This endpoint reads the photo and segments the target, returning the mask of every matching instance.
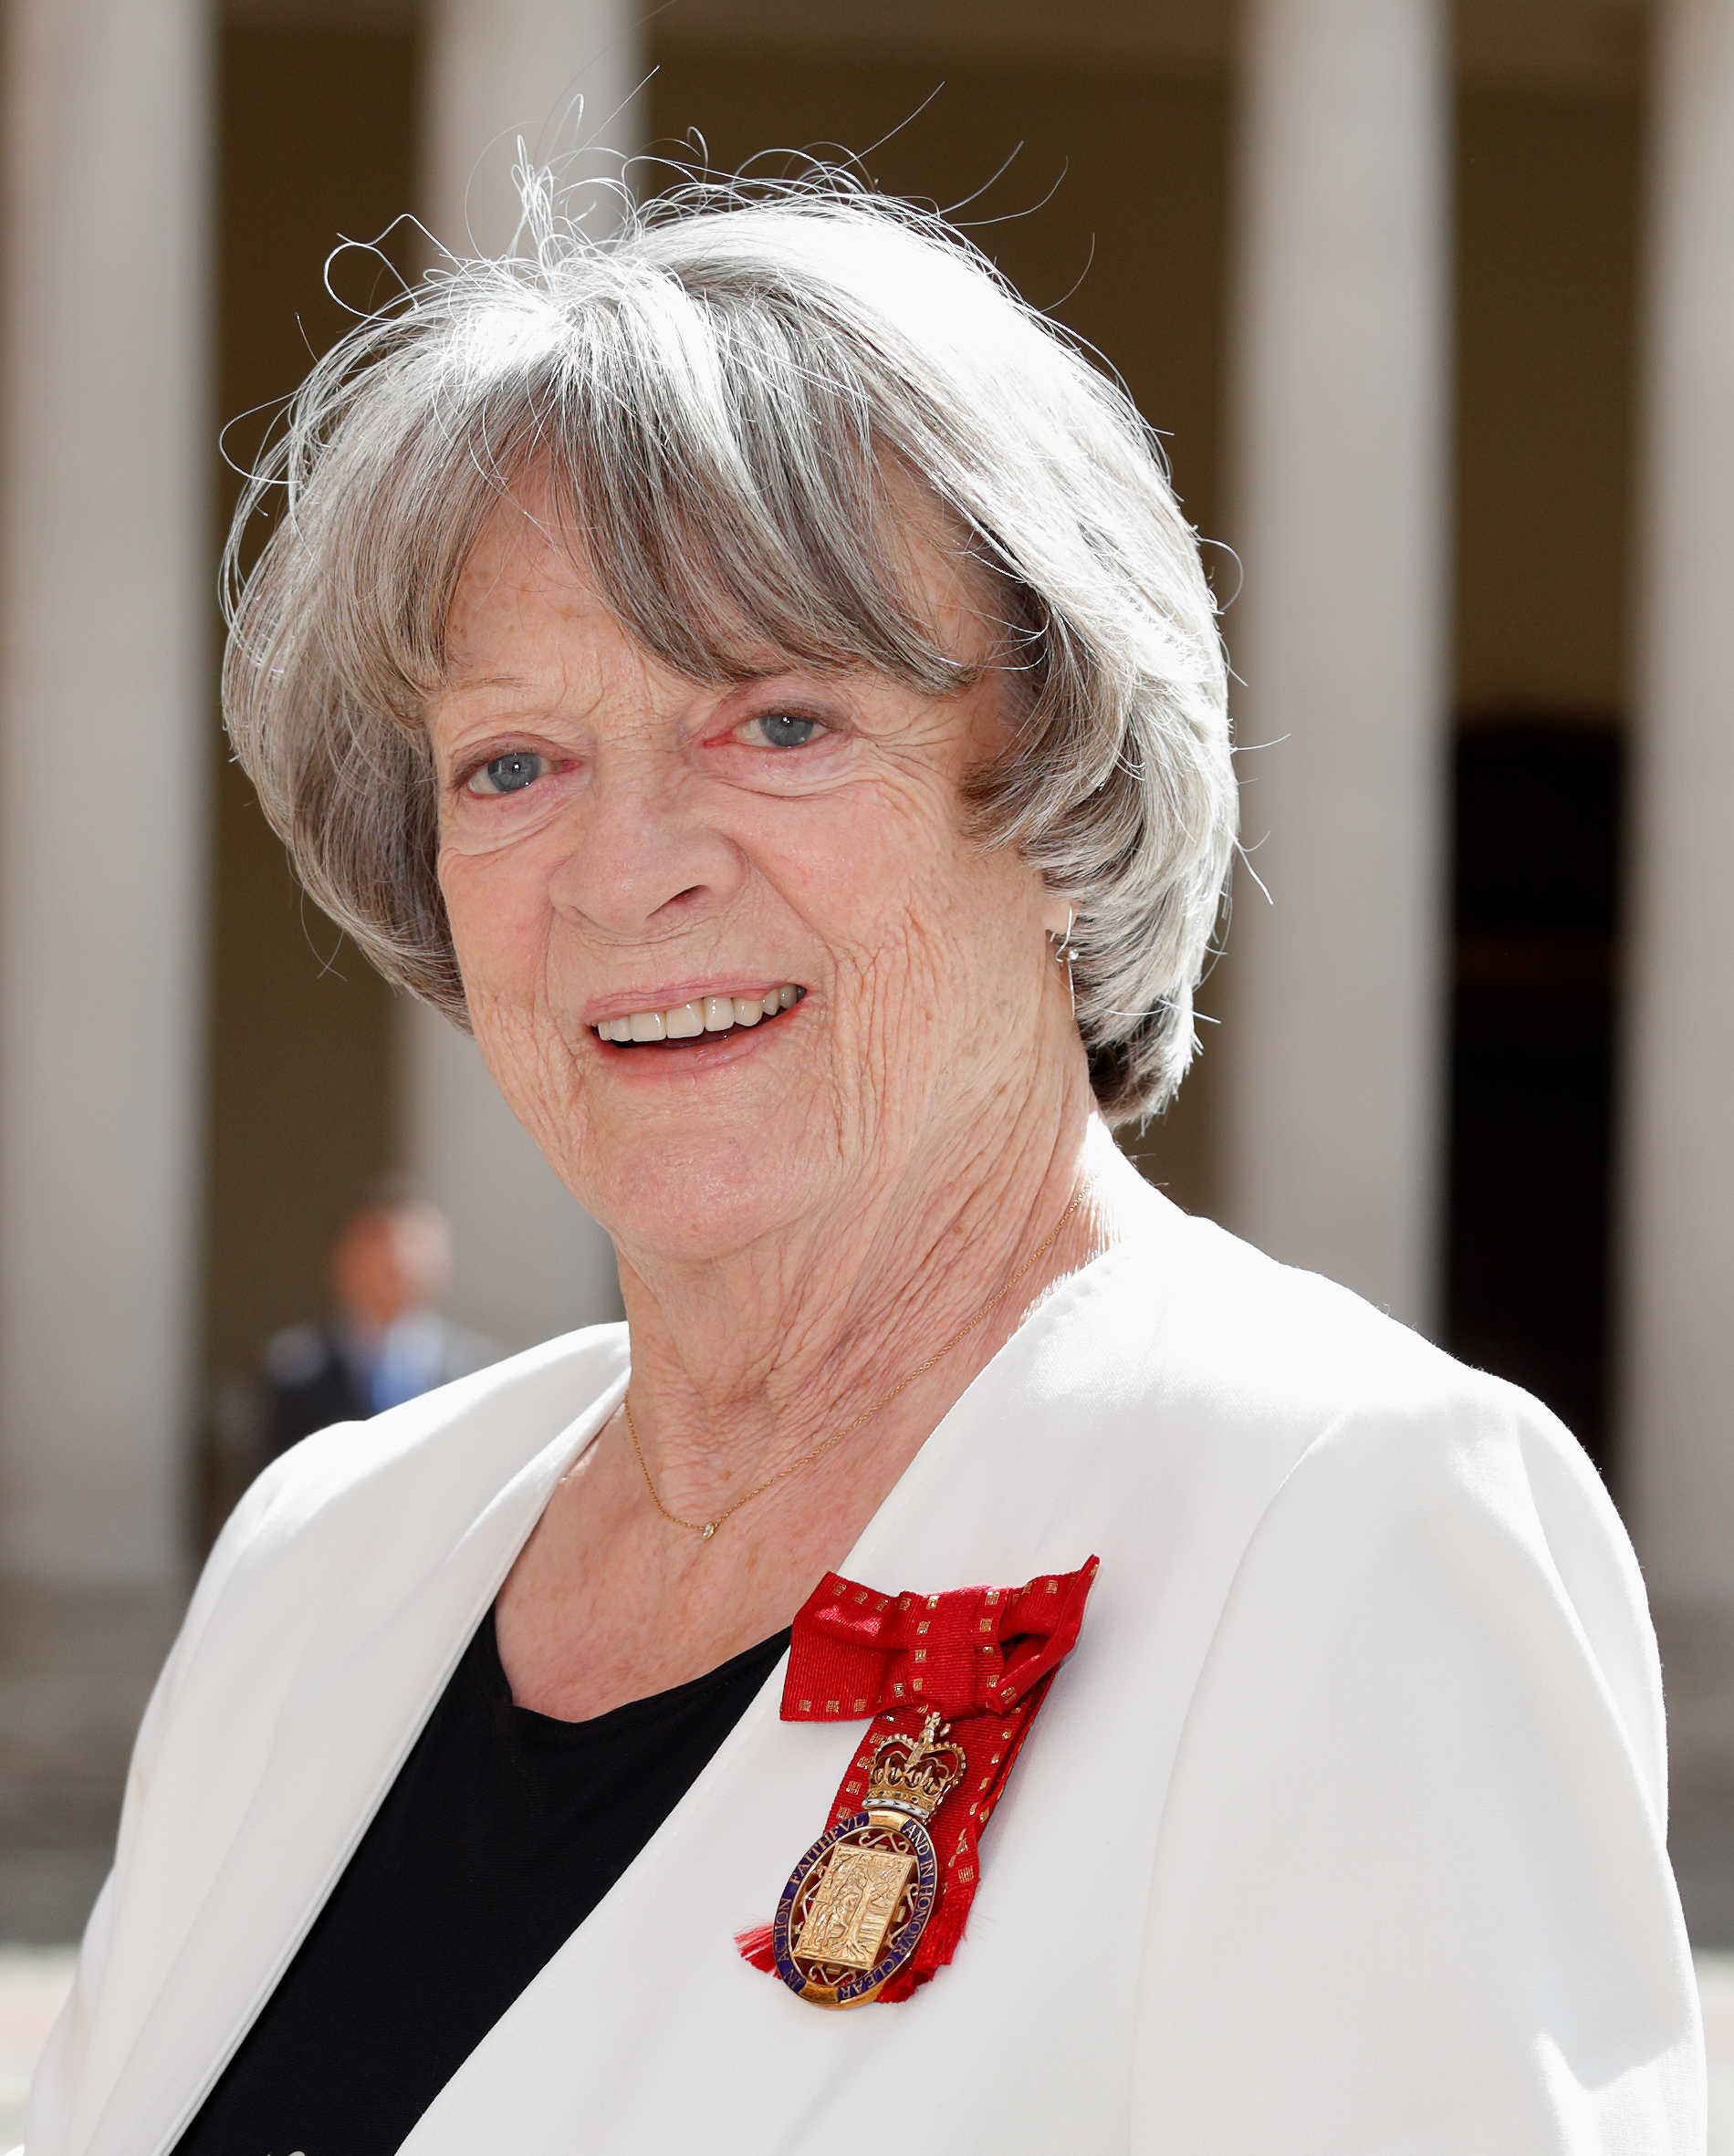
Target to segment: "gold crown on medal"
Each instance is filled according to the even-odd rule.
[[[966,1758],[962,1747],[954,1742],[941,1741],[941,1721],[937,1712],[929,1712],[919,1736],[894,1734],[875,1740],[866,1797],[866,1808],[885,1807],[905,1811],[927,1822],[966,1770]]]

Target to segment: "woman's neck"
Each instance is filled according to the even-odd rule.
[[[1086,1139],[1112,1147],[1084,1094],[1054,1102],[1044,1120],[1035,1101],[1019,1116],[953,1142],[948,1158],[911,1160],[895,1180],[763,1239],[737,1255],[699,1267],[623,1255],[621,1273],[632,1339],[634,1422],[658,1503],[684,1520],[713,1519],[761,1483],[800,1459],[896,1388],[898,1397],[862,1429],[862,1453],[903,1453],[902,1425],[925,1432],[1002,1342],[1046,1284],[1104,1247],[1112,1232],[1102,1208],[1084,1203],[1064,1219],[1085,1172]],[[1060,1233],[1012,1293],[928,1372],[919,1371],[1059,1229]]]
[[[1047,1287],[1116,1239],[1136,1177],[1084,1098],[1077,1114],[1056,1118],[1039,1136],[1015,1128],[970,1182],[934,1183],[902,1207],[884,1193],[834,1242],[819,1237],[757,1255],[753,1269],[718,1268],[703,1293],[679,1273],[622,1264],[634,1350],[631,1398],[644,1459],[641,1469],[624,1418],[616,1417],[569,1471],[521,1556],[496,1609],[502,1658],[519,1704],[577,1720],[697,1675],[787,1624],[825,1570],[841,1564],[934,1428]],[[996,1309],[929,1369],[921,1369],[991,1296],[1014,1282]],[[897,1396],[809,1466],[810,1454],[895,1387]],[[713,1540],[687,1528],[731,1514]],[[794,1470],[759,1496],[750,1494],[788,1468]],[[1065,1218],[1081,1177],[1085,1199]]]

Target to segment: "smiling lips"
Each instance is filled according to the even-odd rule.
[[[601,1039],[618,1044],[644,1044],[730,1033],[736,1029],[751,1027],[794,1006],[806,992],[796,984],[783,984],[756,995],[712,995],[660,1010],[634,1013],[602,1022],[592,1028]]]

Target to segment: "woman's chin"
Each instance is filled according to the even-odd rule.
[[[741,1204],[723,1213],[675,1216],[638,1206],[615,1222],[606,1224],[624,1265],[644,1276],[660,1268],[716,1265],[747,1252],[764,1237],[789,1227],[790,1209],[769,1204]]]
[[[597,1150],[606,1162],[599,1174],[586,1177],[582,1201],[611,1234],[627,1262],[694,1264],[725,1259],[796,1222],[831,1186],[816,1163],[804,1164],[799,1141],[791,1144],[779,1129],[732,1129],[726,1117],[697,1127],[682,1127],[671,1117],[657,1132],[611,1145],[598,1132]]]

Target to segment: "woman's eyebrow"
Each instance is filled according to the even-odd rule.
[[[493,692],[520,693],[531,687],[529,677],[517,674],[499,674],[465,679],[447,679],[436,694],[442,698],[463,698]]]

